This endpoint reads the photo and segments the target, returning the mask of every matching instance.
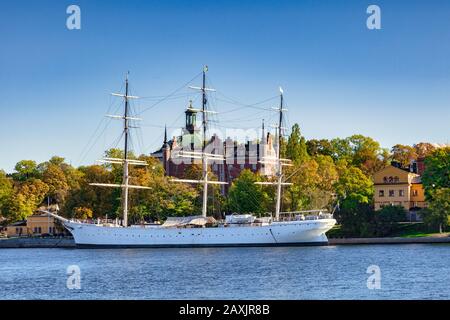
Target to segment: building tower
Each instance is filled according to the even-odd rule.
[[[162,155],[163,165],[166,175],[170,175],[170,159],[171,153],[170,146],[167,139],[167,127],[165,126],[164,136],[164,140],[162,148]]]
[[[195,110],[192,106],[192,100],[190,100],[189,103],[189,105],[185,112],[186,118],[186,122],[185,127],[186,133],[190,134],[194,134],[197,128],[196,127],[196,122],[197,110]]]

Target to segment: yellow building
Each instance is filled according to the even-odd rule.
[[[388,166],[374,174],[373,178],[374,182],[374,202],[375,210],[378,210],[387,205],[401,205],[407,210],[414,210],[423,208],[427,206],[425,199],[423,186],[421,182],[420,175],[392,166]]]
[[[64,232],[64,230],[59,224],[55,223],[55,218],[48,214],[44,212],[38,212],[30,216],[29,216],[27,220],[17,222],[7,226],[6,229],[6,233],[8,237],[40,235],[47,234],[52,235],[59,234]]]

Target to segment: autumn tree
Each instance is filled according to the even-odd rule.
[[[61,168],[56,164],[50,163],[46,168],[42,175],[42,181],[48,185],[49,189],[47,196],[49,197],[51,203],[63,204],[69,190],[69,185],[67,181],[66,176]]]
[[[11,196],[13,192],[13,186],[11,180],[8,178],[3,170],[0,170],[0,216],[4,215],[3,214],[3,208],[6,204]]]
[[[93,213],[91,209],[90,208],[82,207],[76,207],[74,208],[73,209],[73,217],[77,219],[83,220],[92,219],[93,215]]]
[[[396,161],[397,162],[404,168],[408,167],[413,160],[417,159],[417,155],[416,150],[415,148],[407,145],[397,144],[392,147],[391,151],[392,155],[392,160]]]
[[[93,213],[93,217],[101,217],[108,215],[111,217],[115,217],[117,209],[120,205],[120,188],[110,188],[93,186],[89,183],[113,183],[113,178],[111,172],[105,167],[98,165],[91,165],[93,166],[80,167],[79,169],[82,175],[79,188],[70,190],[67,196],[63,209],[63,213],[68,216],[73,216],[73,209],[76,207],[83,207],[91,209]]]
[[[13,221],[22,220],[33,214],[33,213],[43,201],[49,189],[47,185],[39,179],[31,179],[24,182],[20,183],[15,186],[13,194],[9,197],[7,202],[4,207],[4,210],[8,218]]]
[[[431,155],[436,149],[436,147],[432,144],[430,143],[423,142],[413,145],[417,158],[424,158],[427,156]]]

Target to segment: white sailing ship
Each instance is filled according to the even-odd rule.
[[[148,187],[138,186],[129,184],[129,166],[136,165],[147,165],[146,162],[128,158],[129,121],[138,119],[129,116],[129,100],[137,97],[129,95],[128,84],[128,77],[125,82],[125,94],[113,94],[124,98],[124,115],[111,117],[123,120],[125,141],[124,148],[124,158],[105,158],[101,162],[123,164],[123,179],[122,184],[114,184],[92,183],[93,186],[122,188],[122,198],[123,218],[121,223],[88,223],[67,219],[52,213],[71,232],[78,247],[196,247],[247,246],[280,246],[323,245],[329,243],[325,233],[332,228],[336,222],[332,215],[319,210],[315,211],[316,215],[308,215],[298,214],[293,216],[281,218],[281,200],[282,185],[290,185],[284,181],[283,167],[291,164],[290,160],[280,158],[280,145],[278,141],[277,157],[262,160],[275,165],[277,182],[258,182],[262,184],[273,184],[277,187],[275,216],[259,218],[249,214],[235,214],[227,216],[224,221],[217,221],[213,218],[207,216],[207,204],[208,184],[226,184],[226,182],[208,180],[208,167],[210,161],[224,159],[224,155],[205,153],[206,130],[207,116],[209,112],[206,105],[206,96],[208,91],[213,90],[206,87],[205,79],[207,68],[203,69],[203,81],[201,87],[190,87],[201,92],[202,96],[202,108],[196,111],[202,113],[203,141],[202,152],[181,151],[178,155],[183,157],[201,159],[203,171],[201,180],[193,180],[173,179],[174,184],[179,182],[199,184],[203,184],[203,192],[202,215],[179,218],[169,218],[162,224],[156,224],[128,225],[128,195],[129,189],[148,189]],[[278,139],[282,138],[283,104],[283,92],[280,87],[279,121],[277,127]]]

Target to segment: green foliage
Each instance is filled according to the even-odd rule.
[[[29,179],[35,178],[39,178],[39,172],[35,161],[31,160],[23,160],[18,162],[15,166],[15,171],[17,171],[13,174],[14,180],[21,181],[25,181]]]
[[[373,218],[373,211],[370,205],[366,203],[361,203],[356,197],[356,199],[350,196],[341,205],[339,210],[335,213],[335,217],[341,226],[340,233],[348,237],[369,237],[373,236],[373,228],[372,224]]]
[[[433,196],[430,202],[429,206],[426,210],[422,210],[423,212],[424,223],[430,227],[435,231],[439,231],[440,232],[444,230],[449,226],[450,212],[450,188],[439,188],[433,192]]]
[[[301,163],[309,158],[307,151],[307,147],[305,138],[301,135],[300,128],[298,124],[293,124],[292,131],[288,139],[286,150],[286,154],[287,158],[291,159],[295,163]]]
[[[7,203],[13,192],[13,186],[11,181],[6,175],[4,171],[0,170],[0,216],[4,215],[3,214],[3,209],[4,207]]]
[[[260,185],[255,184],[255,182],[260,180],[258,175],[245,168],[240,174],[239,177],[235,180],[230,188],[228,195],[228,207],[231,212],[262,214],[265,210],[264,205],[264,200],[265,196]]]
[[[361,203],[368,204],[371,202],[373,195],[373,184],[372,180],[365,175],[359,168],[353,167],[349,167],[345,161],[341,161],[337,163],[337,167],[339,174],[339,179],[335,185],[335,189],[338,196],[341,201],[345,201],[347,199]]]
[[[374,211],[372,207],[368,204],[359,202],[359,199],[355,198],[351,197],[346,199],[340,209],[335,215],[341,226],[338,234],[341,236],[350,237],[383,237],[392,235],[398,228],[398,222],[405,221],[406,215],[405,209],[401,206],[387,206],[378,211]]]
[[[386,206],[381,209],[375,212],[374,223],[373,222],[374,234],[375,236],[382,237],[387,236],[392,234],[396,228],[399,222],[405,221],[406,217],[406,211],[403,206]]]
[[[428,200],[432,200],[434,191],[441,188],[450,188],[450,147],[445,148],[441,148],[436,150],[432,154],[425,158],[425,170],[422,176],[422,182],[424,186],[426,196]]]
[[[42,202],[44,200],[45,196],[49,190],[49,187],[43,182],[39,179],[31,179],[16,185],[14,192],[9,198],[3,209],[8,219],[14,221],[23,220],[33,213]]]
[[[307,151],[309,155],[314,156],[321,155],[328,156],[332,157],[334,155],[333,146],[331,142],[329,140],[325,139],[318,140],[314,139],[311,139],[306,142],[307,147]]]

